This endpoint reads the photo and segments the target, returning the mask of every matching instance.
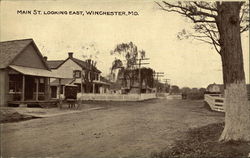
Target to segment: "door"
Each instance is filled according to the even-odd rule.
[[[25,76],[25,100],[33,100],[33,95],[35,82],[34,77],[30,76]]]
[[[51,98],[57,98],[57,87],[55,86],[51,86]]]

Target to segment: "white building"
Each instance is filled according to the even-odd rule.
[[[51,80],[51,94],[52,98],[58,98],[60,94],[63,98],[64,94],[64,87],[68,84],[73,84],[78,86],[78,93],[105,93],[109,86],[109,84],[108,83],[101,80],[101,71],[96,68],[91,60],[88,60],[84,61],[73,57],[73,53],[69,51],[68,56],[68,58],[64,60],[47,60],[47,57],[44,58],[47,62],[53,73],[54,75],[59,74],[65,78],[60,81],[57,79]]]

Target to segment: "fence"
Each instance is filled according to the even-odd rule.
[[[103,94],[99,94],[83,93],[84,94],[78,93],[77,96],[78,99],[81,100],[101,101],[140,101],[152,99],[156,98],[156,94],[155,93],[151,93],[133,94],[106,94],[108,93]]]
[[[224,112],[224,98],[222,98],[220,94],[205,94],[205,98],[204,101],[209,105],[211,109],[215,111]]]

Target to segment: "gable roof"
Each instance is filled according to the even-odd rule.
[[[70,59],[78,65],[83,69],[86,69],[91,70],[91,68],[87,62],[76,58],[70,57],[66,58],[68,59],[62,60],[47,60],[47,63],[51,69],[56,69],[60,67],[62,65],[68,60]],[[94,71],[98,73],[101,73],[100,69],[99,71],[95,66],[92,67],[93,71]]]
[[[70,58],[84,69],[89,69],[90,71],[91,68],[89,64],[85,61],[83,61],[79,59],[75,58]],[[93,71],[100,73],[102,72],[99,70],[94,66],[92,67]]]
[[[46,68],[50,69],[44,60],[42,55],[33,40],[34,39],[20,39],[22,40],[18,40],[8,41],[0,42],[0,68],[5,68],[9,66],[18,56],[22,52],[23,52],[28,45],[33,44],[34,48],[36,49],[38,54],[40,58],[44,64]]]
[[[23,39],[25,40],[20,40],[10,41],[0,42],[0,68],[5,68],[13,61],[15,57],[25,49],[32,41],[32,39]]]
[[[50,60],[46,61],[48,66],[52,69],[55,69],[59,66],[65,61],[63,60]]]

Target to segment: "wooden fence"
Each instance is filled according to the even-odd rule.
[[[100,101],[140,101],[152,99],[156,98],[156,94],[155,93],[151,93],[133,94],[109,94],[105,93],[103,94],[99,94],[83,93],[84,94],[78,93],[77,96],[78,100],[83,100]]]
[[[205,94],[204,99],[205,102],[209,105],[211,109],[215,111],[224,112],[225,108],[224,110],[224,98],[219,94]]]

